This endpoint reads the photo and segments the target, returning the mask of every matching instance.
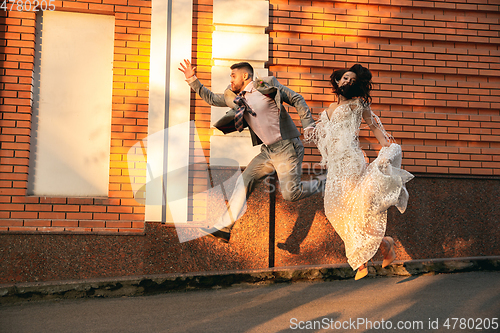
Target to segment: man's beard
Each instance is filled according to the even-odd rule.
[[[347,99],[352,99],[352,98],[360,96],[360,92],[357,86],[353,84],[346,84],[346,85],[339,87],[339,94],[343,96]]]
[[[241,87],[239,88],[235,86],[236,87],[232,88],[232,90],[235,94],[239,94],[240,93],[242,88]]]

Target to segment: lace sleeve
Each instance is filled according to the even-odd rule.
[[[373,126],[379,129],[384,136],[387,141],[390,142],[395,142],[395,140],[393,136],[386,131],[380,119],[371,109],[370,104],[368,104],[362,103],[363,111],[363,117],[366,123],[370,128]]]

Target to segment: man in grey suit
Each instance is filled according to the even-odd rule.
[[[205,101],[212,106],[232,108],[213,125],[225,134],[249,128],[253,145],[261,145],[261,152],[253,158],[243,172],[229,201],[229,209],[213,227],[199,229],[203,232],[225,242],[229,242],[231,229],[236,221],[244,213],[246,200],[254,189],[256,183],[275,171],[278,176],[281,192],[285,200],[296,201],[324,190],[324,180],[301,181],[304,147],[299,138],[300,133],[282,103],[286,103],[295,107],[299,115],[306,134],[314,128],[315,124],[308,106],[301,95],[280,84],[275,77],[267,77],[254,81],[253,77],[254,73],[251,65],[246,62],[237,63],[231,66],[231,85],[222,93],[214,93],[202,85],[195,75],[195,69],[188,60],[184,60],[179,70],[183,72],[190,87]]]

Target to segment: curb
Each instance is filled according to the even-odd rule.
[[[0,284],[0,304],[53,299],[62,299],[118,297],[152,295],[166,292],[211,289],[218,289],[240,284],[259,285],[278,283],[329,281],[354,278],[355,273],[347,263],[337,265],[305,266],[286,267],[252,270],[241,270],[218,272],[202,272],[182,274],[169,274],[77,280],[4,284]],[[489,257],[477,257],[415,260],[405,261],[396,261],[390,266],[386,268],[381,268],[381,263],[369,264],[369,277],[390,276],[412,276],[430,273],[452,273],[476,271],[500,271],[500,255]]]

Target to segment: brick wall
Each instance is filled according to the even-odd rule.
[[[500,175],[500,3],[496,0],[424,1],[385,0],[314,1],[270,0],[271,14],[269,31],[271,39],[269,69],[284,84],[301,93],[312,108],[315,117],[334,100],[328,80],[333,68],[346,68],[358,62],[366,66],[374,73],[373,109],[379,115],[387,130],[403,145],[404,168],[411,172],[449,174]],[[373,135],[366,130],[362,130],[360,136],[368,155],[373,158],[379,148]],[[311,145],[306,150],[305,161],[312,164],[320,160],[319,152]],[[298,121],[298,116],[292,111],[293,116]]]
[[[270,50],[268,68],[282,83],[301,93],[311,107],[315,118],[334,100],[328,81],[332,68],[344,68],[358,62],[368,67],[374,75],[373,110],[380,115],[386,129],[403,145],[405,169],[415,173],[500,175],[500,17],[498,0],[421,1],[387,0],[321,1],[270,0]],[[55,1],[56,9],[114,15],[116,20],[115,37],[113,107],[109,198],[51,198],[26,196],[31,120],[31,78],[33,69],[35,14],[15,11],[0,13],[0,108],[1,112],[0,209],[0,230],[105,231],[141,231],[144,223],[144,207],[133,200],[132,185],[144,183],[144,161],[136,161],[131,185],[127,158],[128,148],[147,135],[149,46],[151,1],[125,0],[104,0],[97,2]],[[194,0],[193,5],[193,61],[197,67],[197,76],[210,88],[212,41],[212,0]],[[209,156],[211,129],[210,107],[193,93],[191,113],[205,152],[202,156],[192,156],[194,162],[207,162]],[[191,169],[190,190],[197,194],[209,186],[205,174],[195,164]],[[206,208],[206,199],[195,195],[190,202],[189,218],[196,221],[203,221]],[[372,134],[363,128],[360,135],[368,156],[374,158],[379,147]],[[306,147],[305,167],[310,167],[320,160],[319,152],[312,144]],[[291,114],[299,126],[298,116],[292,109]]]
[[[210,137],[213,131],[210,127],[211,121],[211,107],[196,94],[191,91],[191,120],[194,120],[197,132],[204,155],[196,154],[194,148],[191,155],[190,182],[190,193],[196,193],[191,198],[189,205],[188,220],[193,221],[206,221],[207,197],[202,193],[209,188],[209,181],[206,174],[204,165],[209,162],[210,150]],[[193,0],[193,36],[192,53],[191,58],[196,67],[196,75],[206,87],[211,88],[212,48],[213,18],[213,0]]]
[[[270,25],[267,31],[270,36],[269,72],[283,83],[303,95],[316,117],[335,100],[328,80],[333,69],[347,68],[356,63],[360,63],[368,67],[374,75],[373,108],[389,131],[403,147],[403,168],[414,173],[460,175],[500,175],[500,3],[495,0],[418,1],[384,0],[352,0],[332,1],[270,0]],[[197,75],[206,86],[210,87],[212,15],[212,0],[195,0],[195,19],[192,60],[198,66]],[[199,132],[203,133],[203,144],[206,159],[210,154],[209,137],[214,129],[210,130],[210,107],[193,93],[192,98],[192,113]],[[361,143],[370,160],[375,158],[380,147],[373,134],[364,127],[360,132]],[[315,168],[321,159],[319,152],[313,144],[307,144],[304,161],[304,169]],[[194,220],[203,220],[205,216],[204,200],[193,200],[192,216]],[[207,186],[204,175],[193,170],[193,189],[201,190]],[[289,110],[299,129],[301,125],[295,110]]]
[[[145,182],[145,165],[137,162],[135,174],[129,177],[127,155],[129,148],[147,135],[149,66],[149,50],[151,1],[131,0],[103,0],[99,1],[54,1],[57,10],[110,15],[115,15],[115,25],[113,95],[109,193],[108,198],[75,198],[26,196],[30,147],[32,74],[34,65],[35,27],[36,14],[32,12],[4,11],[0,12],[0,148],[0,231],[69,231],[102,232],[141,232],[144,227],[144,206],[139,204],[133,199],[132,184]]]
[[[405,168],[413,173],[451,175],[442,179],[418,177],[411,182],[410,197],[414,199],[403,217],[389,215],[388,231],[400,243],[398,259],[410,259],[494,255],[498,253],[494,243],[497,212],[488,197],[499,185],[480,175],[499,175],[500,149],[500,100],[499,3],[492,0],[420,1],[390,0],[326,1],[270,0],[270,49],[268,69],[284,84],[301,93],[312,108],[315,117],[334,100],[328,81],[332,69],[346,67],[359,62],[369,67],[374,75],[375,87],[373,105],[386,127],[403,146]],[[206,238],[179,244],[176,230],[148,223],[146,237],[102,237],[94,235],[43,237],[14,234],[18,231],[138,232],[144,229],[144,208],[133,199],[132,186],[144,182],[144,160],[127,160],[128,149],[147,134],[147,99],[150,1],[110,1],[106,3],[57,1],[58,10],[78,7],[77,11],[110,14],[116,17],[112,135],[109,198],[51,198],[26,196],[30,143],[31,103],[35,18],[34,13],[0,12],[0,231],[4,248],[4,280],[20,282],[57,279],[66,273],[67,279],[207,270],[253,269],[267,266],[268,195],[258,190],[249,202],[251,214],[247,214],[238,225],[230,248]],[[345,262],[342,247],[323,214],[323,202],[313,196],[300,204],[283,202],[278,195],[276,243],[290,239],[303,250],[300,256],[275,247],[277,263],[296,264],[328,264]],[[211,87],[212,47],[212,0],[193,0],[193,61],[197,67],[197,75],[207,87]],[[195,123],[205,154],[192,155],[193,162],[206,162],[210,154],[211,108],[193,93],[191,104],[191,118]],[[196,194],[208,188],[206,174],[195,165],[191,169],[190,190]],[[189,216],[195,221],[203,221],[207,211],[206,197],[192,196]],[[362,129],[362,144],[372,159],[379,148],[372,134]],[[319,161],[319,153],[313,145],[307,145],[305,166]],[[125,261],[116,249],[129,246],[130,254]],[[453,179],[456,174],[476,175],[478,179]],[[135,169],[131,185],[128,170],[128,162],[134,163]],[[475,208],[478,203],[488,207],[478,216]],[[429,248],[427,240],[433,238],[438,246]],[[68,256],[76,258],[68,269]],[[291,109],[291,113],[300,127],[296,112]]]
[[[333,69],[349,67],[357,62],[366,66],[374,73],[373,109],[379,115],[386,128],[404,148],[404,168],[416,173],[500,175],[500,4],[495,0],[429,1],[371,0],[325,1],[270,0],[270,57],[268,68],[282,83],[301,93],[311,107],[315,118],[334,100],[328,80]],[[195,31],[193,60],[198,66],[198,77],[210,87],[209,61],[211,24],[211,1],[200,0],[199,23]],[[209,107],[193,93],[193,114],[200,128],[208,128]],[[365,129],[360,132],[362,144],[371,158],[375,157],[379,146],[371,133]],[[306,148],[305,167],[310,167],[321,159],[318,150],[310,145]],[[299,128],[298,115],[291,109],[291,114]],[[210,153],[206,145],[206,157]]]

